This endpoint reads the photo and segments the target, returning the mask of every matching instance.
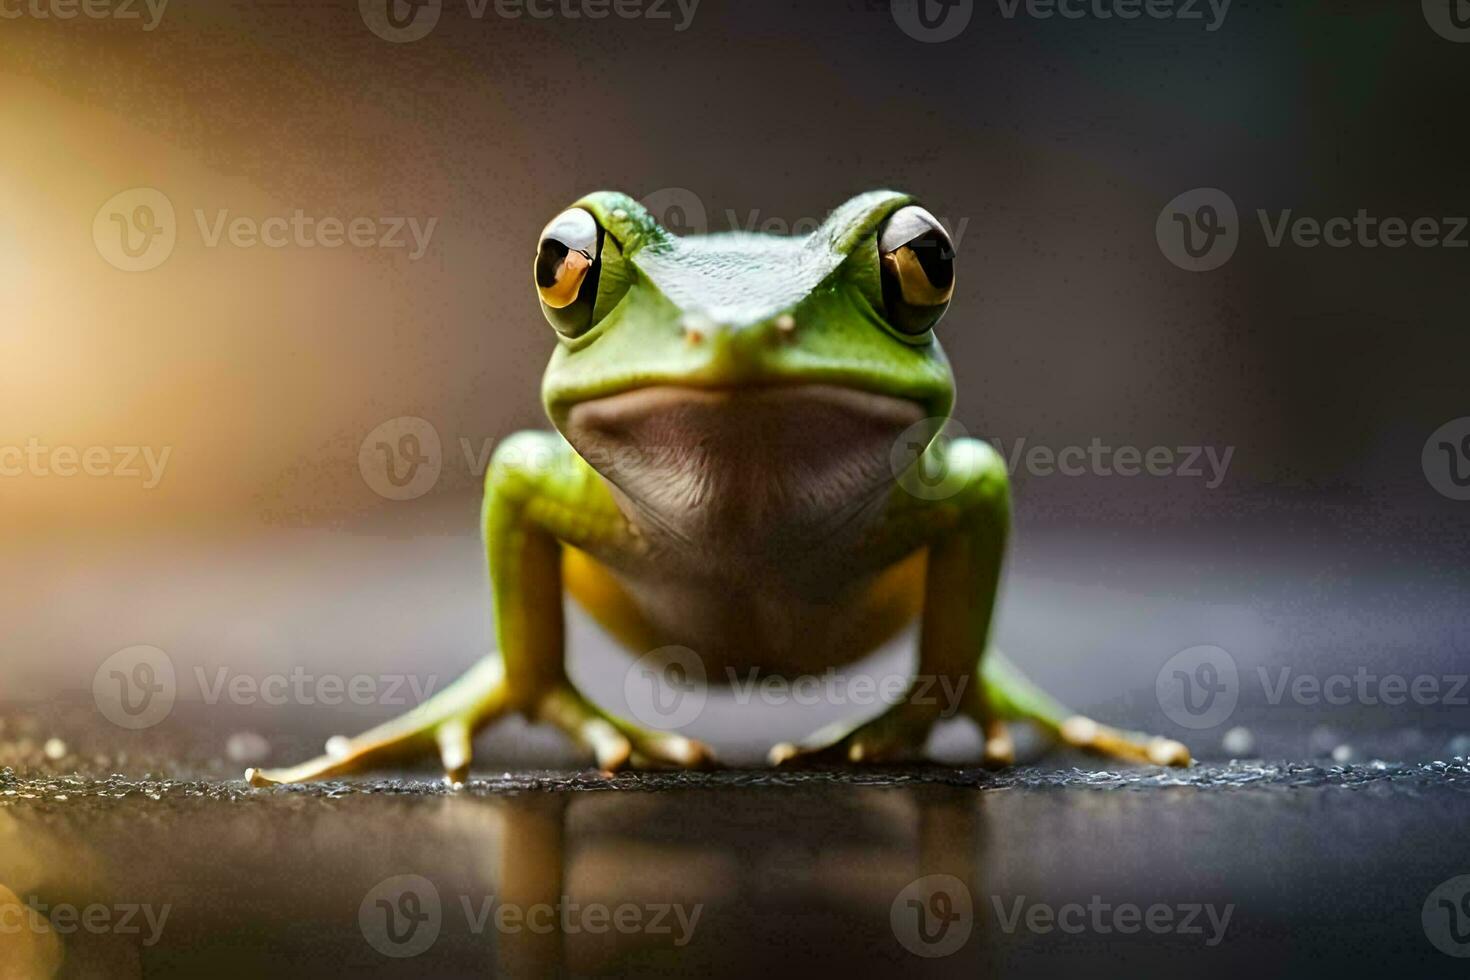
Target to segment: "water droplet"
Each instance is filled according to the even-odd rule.
[[[226,744],[226,754],[232,762],[242,764],[253,764],[263,762],[269,754],[270,746],[265,737],[253,732],[237,732],[228,737]]]
[[[1451,739],[1448,745],[1448,753],[1454,757],[1470,757],[1470,733],[1462,733]]]
[[[1255,740],[1251,731],[1245,727],[1237,726],[1226,732],[1222,740],[1222,749],[1233,758],[1241,758],[1250,756],[1255,747]]]

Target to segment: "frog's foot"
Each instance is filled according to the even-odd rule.
[[[594,753],[598,768],[609,773],[628,768],[708,768],[717,764],[712,750],[703,743],[676,733],[646,730],[606,713],[589,701],[568,682],[554,688],[541,699],[534,714],[534,719],[557,727]]]
[[[1061,741],[1091,754],[1154,765],[1181,767],[1191,765],[1191,756],[1186,746],[1176,740],[1115,729],[1068,710],[1040,689],[997,651],[988,652],[981,666],[978,696],[966,699],[964,709],[985,731],[987,763],[991,757],[992,727],[1001,718],[1031,721]]]
[[[296,766],[266,770],[250,768],[245,774],[248,782],[257,787],[312,781],[353,773],[415,758],[437,748],[445,773],[445,780],[452,785],[460,783],[468,776],[473,733],[507,712],[507,688],[502,660],[494,654],[477,663],[455,683],[407,713],[353,738],[338,736],[328,740],[325,754]]]
[[[876,718],[860,724],[838,723],[819,730],[801,744],[779,743],[768,752],[768,760],[772,765],[835,764],[868,763],[876,764],[921,758],[932,728],[939,716],[936,710],[906,701],[893,706]]]
[[[1015,764],[1015,747],[1006,722],[993,716],[978,720],[983,734],[982,764],[987,768],[998,769],[1008,767]]]
[[[1191,758],[1187,747],[1173,739],[1124,731],[1106,726],[1082,715],[1072,715],[1058,726],[1057,733],[1063,742],[1092,754],[1155,765],[1180,767],[1190,765]]]

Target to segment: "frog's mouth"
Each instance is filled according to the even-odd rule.
[[[672,411],[711,411],[758,412],[764,409],[776,409],[774,421],[779,421],[781,408],[791,408],[791,425],[802,425],[811,421],[806,410],[830,410],[904,428],[924,418],[922,405],[910,399],[884,395],[830,383],[772,383],[726,387],[660,384],[636,388],[583,402],[573,407],[568,417],[569,426],[616,426]]]
[[[789,543],[818,536],[841,524],[865,506],[881,505],[895,478],[892,462],[896,442],[906,429],[925,418],[925,408],[916,401],[833,384],[805,382],[723,388],[660,384],[633,389],[576,404],[567,415],[563,433],[585,459],[656,523],[691,542],[735,538],[756,548],[771,535]]]

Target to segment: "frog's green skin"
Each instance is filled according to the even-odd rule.
[[[710,679],[815,672],[855,660],[918,618],[918,675],[925,691],[963,691],[959,708],[983,727],[986,763],[1008,764],[1013,752],[1002,718],[1027,718],[1078,747],[1140,761],[1185,765],[1189,755],[1180,743],[1118,732],[1067,712],[986,647],[1009,523],[1008,483],[1002,461],[984,442],[934,439],[911,466],[944,467],[946,495],[908,493],[891,451],[916,423],[947,417],[954,402],[953,374],[934,332],[906,337],[885,320],[876,238],[884,221],[911,200],[903,194],[873,191],[845,203],[808,237],[732,233],[683,238],[668,233],[631,197],[602,191],[577,202],[606,232],[599,292],[590,328],[574,338],[560,336],[542,382],[543,401],[557,433],[522,432],[501,443],[488,470],[483,515],[499,647],[456,684],[405,715],[294,768],[248,774],[257,785],[313,779],[359,770],[437,746],[449,780],[466,777],[473,731],[509,711],[558,726],[589,748],[606,771],[629,765],[703,765],[713,760],[706,746],[676,733],[646,731],[600,710],[574,688],[564,668],[563,597],[569,593],[637,656],[674,644],[697,652]],[[802,745],[773,747],[772,761],[875,761],[919,754],[947,701],[931,695],[903,700],[873,719],[819,732]]]

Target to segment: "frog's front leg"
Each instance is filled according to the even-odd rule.
[[[958,541],[972,541],[970,553],[948,551],[949,561],[931,565],[925,604],[925,636],[933,629],[942,644],[973,643],[976,651],[986,651],[991,607],[1001,555],[988,553],[981,542],[998,527],[1002,536],[1009,525],[1008,478],[1001,457],[985,443],[966,439],[952,444],[950,463],[964,478],[964,490],[956,496],[963,510],[956,527]],[[1014,761],[1014,750],[1004,720],[1020,720],[1035,724],[1050,736],[1091,754],[1159,765],[1184,766],[1192,761],[1188,749],[1176,740],[1115,729],[1071,711],[1038,687],[996,650],[985,653],[964,692],[961,710],[980,726],[984,740],[984,762],[988,765],[1008,765]],[[968,596],[976,597],[969,611],[964,608]]]
[[[488,550],[498,636],[505,661],[508,699],[512,708],[532,720],[557,727],[593,753],[600,770],[655,766],[698,767],[713,762],[712,752],[701,743],[678,734],[646,730],[602,710],[577,690],[565,672],[564,559],[568,546],[586,550],[600,546],[627,553],[641,546],[602,478],[556,433],[523,432],[504,442],[495,455],[487,481],[484,532]]]
[[[818,732],[800,746],[781,744],[771,750],[770,761],[834,761],[857,762],[887,761],[921,755],[935,722],[970,705],[991,623],[1009,525],[1008,482],[1002,460],[987,444],[973,440],[958,440],[948,446],[935,442],[926,452],[925,466],[942,474],[956,492],[938,501],[912,497],[899,486],[889,507],[889,534],[922,534],[921,543],[927,543],[921,610],[917,677],[904,698],[876,718],[856,726],[844,723]],[[1011,760],[1010,740],[999,722],[984,720],[986,761],[1003,765]]]
[[[921,684],[912,689],[909,698],[877,718],[857,726],[836,726],[818,733],[801,746],[779,745],[771,751],[772,760],[872,761],[920,755],[935,720],[957,708],[981,726],[984,763],[995,767],[1014,762],[1014,748],[1004,720],[1028,720],[1065,743],[1090,753],[1158,765],[1182,766],[1190,763],[1188,748],[1175,740],[1114,729],[1066,709],[1029,680],[998,652],[985,653],[1010,517],[1008,479],[1001,458],[987,444],[974,440],[957,440],[947,448],[937,443],[929,447],[930,463],[957,492],[934,502],[896,499],[892,520],[900,523],[927,509],[935,529],[928,551],[922,603],[919,666]],[[934,691],[958,693],[958,704],[931,700]],[[930,704],[913,703],[926,686],[931,695]]]
[[[523,431],[500,445],[487,472],[483,527],[491,578],[499,651],[484,658],[454,684],[406,714],[358,736],[329,740],[326,754],[292,768],[247,771],[247,780],[258,786],[309,781],[376,768],[438,750],[448,782],[461,782],[468,774],[473,733],[510,711],[560,728],[593,753],[600,768],[611,771],[629,765],[701,766],[712,760],[705,746],[679,735],[645,731],[600,710],[576,690],[565,672],[562,564],[564,543],[582,546],[610,537],[629,547],[627,526],[601,479],[555,434]]]

